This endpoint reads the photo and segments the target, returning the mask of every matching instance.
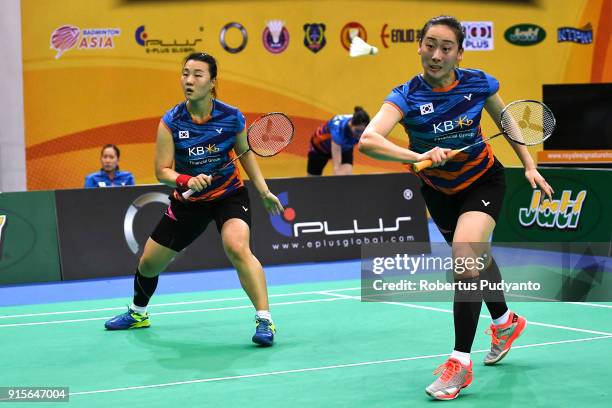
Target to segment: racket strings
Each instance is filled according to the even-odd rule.
[[[290,119],[283,114],[279,113],[271,113],[255,121],[249,128],[247,137],[251,150],[258,155],[266,157],[275,155],[281,151],[291,142],[294,132],[294,127]]]
[[[556,123],[554,116],[548,107],[540,102],[532,101],[521,101],[510,104],[503,112],[501,119],[502,128],[509,138],[521,144],[528,145],[534,145],[542,143],[545,140],[553,133]]]

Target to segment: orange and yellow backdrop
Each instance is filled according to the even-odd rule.
[[[363,105],[373,116],[390,90],[420,72],[416,42],[392,42],[388,36],[384,47],[382,35],[394,29],[418,30],[429,17],[448,13],[464,21],[493,22],[494,49],[490,51],[466,51],[462,66],[483,69],[501,80],[500,92],[505,101],[527,98],[542,99],[542,84],[600,82],[612,82],[612,51],[610,47],[612,0],[569,0],[561,2],[549,0],[515,2],[431,1],[390,0],[374,1],[184,1],[168,2],[137,0],[22,0],[23,54],[27,182],[29,190],[76,188],[83,186],[85,174],[98,170],[100,147],[108,142],[121,146],[121,167],[134,173],[138,184],[156,183],[153,168],[155,132],[162,113],[183,99],[178,82],[182,58],[192,49],[213,54],[219,61],[219,99],[239,107],[251,120],[264,111],[284,111],[296,122],[297,137],[287,151],[273,158],[259,160],[266,177],[305,176],[308,139],[318,124],[339,113],[351,113],[354,105]],[[341,43],[341,30],[350,22],[359,22],[367,33],[367,41],[380,49],[379,55],[351,59]],[[533,46],[516,46],[504,40],[504,32],[514,24],[535,23],[547,31],[545,41]],[[290,39],[285,51],[275,55],[264,48],[262,36],[269,20],[283,20]],[[226,52],[220,43],[220,33],[225,24],[239,22],[249,36],[245,49],[237,53]],[[557,43],[558,27],[581,28],[591,24],[594,40],[592,44]],[[315,54],[304,45],[304,24],[325,24],[325,46]],[[399,165],[372,161],[356,152],[355,173],[402,171]],[[496,154],[506,166],[520,164],[505,141],[498,139],[492,143]],[[225,44],[236,48],[242,41],[242,34],[236,28],[226,31]],[[402,129],[396,128],[391,136],[396,143],[406,144]],[[483,125],[486,134],[494,131],[493,122],[487,118]],[[63,26],[77,27],[70,30],[55,31]]]

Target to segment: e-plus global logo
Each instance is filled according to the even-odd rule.
[[[270,220],[272,225],[276,231],[285,236],[290,237],[294,235],[292,233],[293,229],[293,221],[295,220],[296,214],[295,209],[286,206],[289,204],[288,192],[284,191],[277,195],[277,197],[283,206],[284,208],[282,215],[270,215]]]
[[[382,217],[377,217],[376,226],[369,225],[364,227],[363,222],[356,219],[346,222],[344,228],[338,229],[332,229],[328,220],[316,220],[299,222],[295,222],[297,213],[294,208],[288,207],[289,201],[288,192],[284,191],[277,195],[279,200],[285,209],[281,215],[270,215],[270,220],[274,229],[280,234],[287,237],[298,237],[302,235],[310,233],[321,234],[328,236],[363,234],[369,234],[389,232],[396,232],[400,230],[402,223],[411,222],[411,216],[403,216],[395,217],[390,226],[385,226],[385,222]],[[347,227],[346,223],[350,224]]]

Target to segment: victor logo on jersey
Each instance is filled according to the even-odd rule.
[[[465,127],[469,127],[473,124],[473,120],[469,119],[466,115],[462,115],[458,119],[441,122],[431,125],[433,126],[433,130],[435,134],[439,133],[448,132],[453,130],[457,128],[462,129]]]
[[[434,110],[433,103],[427,103],[429,104],[420,105],[419,107],[421,115],[424,115],[429,114],[434,112]]]
[[[179,139],[188,139],[189,137],[189,131],[184,131],[180,130],[178,134]]]

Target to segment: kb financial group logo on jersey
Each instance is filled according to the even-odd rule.
[[[493,33],[493,22],[462,22],[465,32],[465,38],[463,46],[465,50],[484,51],[494,50]]]
[[[540,26],[532,24],[517,24],[507,29],[504,35],[505,39],[511,44],[519,46],[530,46],[535,45],[543,41],[546,37],[546,31]]]

